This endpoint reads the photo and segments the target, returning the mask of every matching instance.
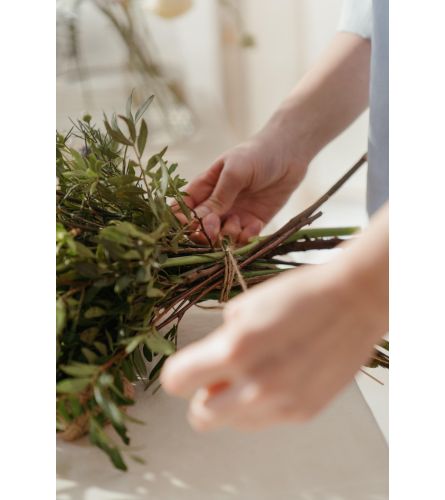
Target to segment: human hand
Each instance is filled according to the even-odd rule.
[[[205,231],[213,241],[217,238],[218,234],[229,235],[234,243],[245,243],[260,232],[263,227],[284,204],[305,175],[308,162],[300,157],[291,141],[275,127],[271,125],[248,141],[230,150],[217,159],[212,166],[193,181],[184,189],[188,194],[186,202],[202,220]],[[192,238],[204,243],[206,240],[203,234],[197,231]],[[177,217],[185,223],[185,218],[176,206]]]
[[[189,418],[195,428],[201,430],[212,429],[225,425],[245,429],[259,428],[278,422],[297,422],[306,420],[318,413],[353,377],[360,367],[368,361],[374,346],[388,331],[388,207],[384,206],[375,217],[369,229],[358,239],[345,245],[343,254],[327,264],[290,271],[250,290],[228,303],[224,313],[224,324],[206,338],[183,349],[165,362],[161,377],[164,389],[170,394],[191,398]]]
[[[277,109],[263,129],[250,140],[223,154],[213,165],[185,188],[191,194],[186,202],[202,216],[204,228],[213,241],[220,232],[230,235],[235,242],[244,243],[251,237],[258,234],[261,229],[283,205],[304,177],[309,162],[316,154],[364,111],[368,105],[370,53],[370,42],[352,33],[337,33],[326,52],[308,73],[303,77],[294,90]],[[207,240],[199,231],[193,237],[204,244]],[[178,217],[186,224],[186,219],[177,208]]]

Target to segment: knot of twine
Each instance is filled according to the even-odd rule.
[[[247,285],[242,275],[240,270],[236,259],[232,251],[231,245],[227,243],[220,237],[220,242],[224,252],[224,278],[223,285],[221,291],[220,298],[220,302],[227,302],[230,297],[230,292],[234,284],[235,275],[238,283],[244,292],[247,290]]]

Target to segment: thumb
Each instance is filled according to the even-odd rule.
[[[208,198],[204,201],[196,208],[196,212],[199,217],[204,217],[210,213],[214,213],[221,216],[229,211],[238,195],[246,186],[246,179],[238,165],[229,161],[224,165],[214,189]]]

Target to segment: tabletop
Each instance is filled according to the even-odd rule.
[[[131,424],[129,435],[136,454],[144,458],[144,465],[128,460],[129,470],[125,472],[115,470],[104,454],[89,444],[87,437],[71,444],[57,440],[57,500],[64,500],[294,500],[384,500],[388,498],[388,450],[386,442],[354,381],[334,402],[331,406],[311,422],[300,425],[288,424],[253,433],[243,433],[226,429],[206,434],[195,433],[185,419],[187,402],[168,396],[162,389],[155,392],[137,387],[136,404],[128,410],[131,415],[146,422],[146,425]],[[193,308],[182,320],[179,330],[179,345],[184,345],[200,338],[213,329],[221,322],[220,312]]]

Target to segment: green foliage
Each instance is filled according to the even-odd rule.
[[[118,469],[127,470],[122,454],[129,442],[127,421],[141,423],[125,413],[125,409],[134,403],[131,383],[142,380],[147,388],[156,380],[167,357],[176,350],[177,323],[191,305],[209,298],[226,298],[238,294],[243,286],[256,284],[284,270],[282,261],[274,260],[274,256],[294,251],[332,248],[342,240],[336,236],[351,235],[351,228],[317,229],[317,236],[311,240],[310,230],[298,231],[313,220],[304,211],[274,234],[232,251],[230,242],[224,242],[222,251],[196,245],[187,236],[197,229],[197,223],[183,199],[185,180],[176,174],[177,164],[169,164],[165,156],[168,147],[149,155],[149,129],[143,115],[152,102],[153,96],[133,113],[131,95],[124,115],[104,117],[104,128],[97,127],[89,114],[76,122],[67,134],[56,133],[57,212],[56,229],[56,260],[57,282],[56,307],[56,336],[57,348],[56,383],[57,397],[56,422],[58,431],[68,433],[82,424],[92,443],[104,451]],[[174,200],[190,221],[184,226],[176,219],[170,204]],[[388,355],[379,351],[372,360],[373,365],[388,366]],[[106,432],[107,423],[112,425],[120,440],[117,444]]]
[[[168,273],[161,269],[160,262],[187,240],[184,228],[172,213],[167,198],[174,198],[182,205],[184,180],[174,173],[175,167],[163,159],[166,149],[145,158],[149,137],[147,123],[142,117],[152,101],[152,96],[133,115],[130,97],[125,116],[104,117],[104,130],[94,125],[89,115],[76,122],[69,134],[56,133],[57,201],[56,247],[57,263],[57,371],[57,429],[62,432],[79,414],[88,413],[90,441],[107,453],[116,467],[126,470],[119,448],[106,433],[104,426],[109,421],[125,444],[129,442],[122,408],[134,402],[124,394],[124,379],[135,381],[148,376],[146,363],[161,354],[160,360],[175,350],[174,340],[163,337],[152,324],[155,312],[159,309],[159,302],[167,297],[172,284]]]

